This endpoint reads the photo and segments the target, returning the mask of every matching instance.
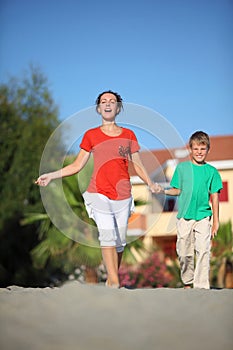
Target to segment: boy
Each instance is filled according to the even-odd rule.
[[[191,161],[181,162],[176,168],[170,184],[171,188],[165,189],[158,185],[156,192],[171,195],[179,196],[179,200],[177,220],[177,241],[176,248],[180,263],[181,275],[185,288],[189,288],[193,285],[194,288],[210,289],[209,276],[210,258],[211,240],[217,233],[219,226],[219,203],[218,194],[222,188],[222,182],[218,171],[212,166],[206,163],[205,161],[210,149],[210,144],[209,137],[205,132],[197,131],[189,138],[189,148]],[[209,202],[210,196],[211,194],[212,211]],[[212,229],[210,220],[213,215]],[[196,254],[196,263],[194,266],[195,252]]]

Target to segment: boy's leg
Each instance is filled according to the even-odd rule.
[[[210,258],[211,240],[211,229],[210,218],[208,217],[204,219],[196,222],[195,227],[195,241],[196,261],[196,265],[194,277],[194,288],[199,288],[208,289],[210,288],[209,281]]]
[[[176,248],[180,264],[181,274],[181,279],[185,286],[189,286],[193,283],[194,275],[194,237],[193,228],[194,220],[186,220],[182,218],[177,220],[177,239]]]

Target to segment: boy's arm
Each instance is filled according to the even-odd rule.
[[[164,194],[166,195],[175,196],[179,196],[181,192],[181,190],[177,188],[171,187],[173,188],[165,189],[164,190]]]
[[[171,196],[179,196],[182,190],[181,189],[181,174],[179,170],[179,165],[178,165],[175,170],[170,183],[171,187],[167,189],[164,188],[160,185],[156,183],[155,186],[155,193],[160,193]]]
[[[217,233],[219,226],[219,196],[218,192],[211,194],[212,203],[213,221],[212,230],[211,234],[213,239],[217,234]]]
[[[171,187],[173,188],[165,189],[160,185],[156,183],[155,186],[155,193],[161,193],[166,195],[175,196],[179,196],[181,192],[181,190],[177,188]]]

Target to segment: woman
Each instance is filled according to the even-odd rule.
[[[83,195],[87,211],[90,217],[95,220],[99,234],[99,238],[103,259],[107,272],[107,277],[106,286],[119,288],[119,279],[118,272],[120,265],[123,251],[126,244],[126,236],[128,219],[133,209],[133,199],[131,193],[131,189],[130,178],[128,170],[128,162],[132,160],[137,175],[148,185],[152,192],[154,192],[154,186],[141,162],[139,154],[139,146],[135,135],[132,130],[118,126],[115,121],[122,108],[122,97],[117,93],[110,90],[101,93],[96,100],[96,109],[102,118],[102,122],[101,126],[88,130],[85,134],[80,145],[80,151],[73,163],[57,171],[42,175],[37,179],[36,184],[43,186],[47,186],[51,180],[76,174],[86,165],[91,153],[93,154],[94,164],[94,168],[90,183],[86,191]]]

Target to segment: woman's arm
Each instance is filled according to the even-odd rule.
[[[155,185],[151,180],[143,164],[142,163],[140,156],[138,152],[136,152],[132,154],[132,160],[134,168],[137,174],[143,181],[145,183],[148,185],[152,192],[154,192],[154,185]]]
[[[164,189],[163,187],[156,183],[153,183],[150,178],[146,170],[141,161],[141,160],[140,156],[138,152],[132,154],[132,161],[136,172],[139,177],[149,186],[150,190],[154,193],[162,193],[166,195],[175,196],[179,196],[181,192],[181,190],[176,188]]]
[[[90,156],[90,153],[82,149],[81,149],[73,163],[72,163],[68,165],[63,168],[56,171],[41,175],[41,176],[34,182],[40,186],[47,186],[51,180],[73,175],[79,172],[86,164]]]

